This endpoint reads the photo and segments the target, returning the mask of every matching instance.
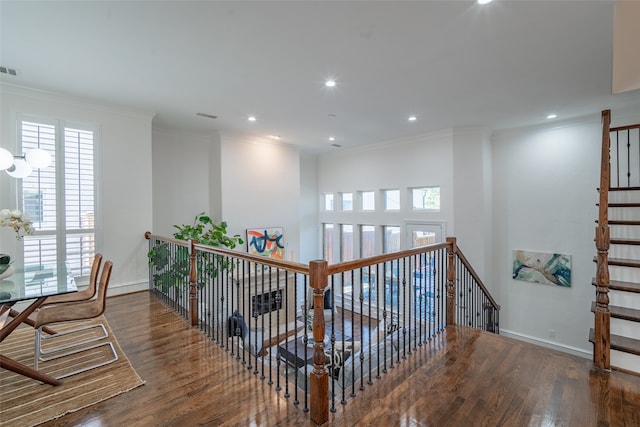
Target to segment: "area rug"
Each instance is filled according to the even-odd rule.
[[[88,321],[60,324],[52,326],[58,333],[86,325],[103,323],[109,334],[108,340],[112,342],[118,355],[116,362],[62,379],[63,384],[58,386],[46,385],[4,369],[0,369],[0,426],[33,426],[85,408],[138,387],[145,383],[135,371],[118,344],[104,316]],[[0,344],[0,353],[28,366],[33,366],[35,332],[33,328],[21,326]],[[93,363],[111,356],[107,352],[108,347],[104,346],[95,349],[40,364],[39,369],[48,374],[58,376],[65,372],[72,372],[88,362]],[[94,328],[84,334],[96,334],[97,328]],[[58,338],[55,346],[61,345],[63,338]]]

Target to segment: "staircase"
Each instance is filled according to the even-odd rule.
[[[596,300],[592,303],[591,310],[595,316],[595,326],[590,330],[589,339],[594,345],[594,363],[604,369],[616,369],[640,375],[640,124],[614,128],[610,128],[610,113],[607,109],[603,114],[603,131],[602,166],[598,226],[596,230],[596,247],[599,254],[593,259],[597,264],[597,271],[592,283],[596,288]]]

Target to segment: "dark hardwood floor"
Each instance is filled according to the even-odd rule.
[[[330,414],[330,425],[345,426],[640,426],[640,378],[619,372],[600,372],[593,368],[591,361],[481,331],[453,327],[442,334],[391,370],[383,379],[344,405],[337,403],[337,412]],[[237,426],[310,426],[307,414],[267,383],[215,345],[197,329],[193,329],[152,295],[144,292],[108,299],[106,316],[117,339],[134,367],[147,384],[127,393],[51,422],[46,426]]]

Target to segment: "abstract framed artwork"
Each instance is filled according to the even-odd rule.
[[[274,227],[268,228],[254,228],[246,230],[247,238],[248,252],[251,254],[265,256],[271,258],[279,259],[283,260],[285,255],[285,250],[282,227]]]
[[[571,287],[571,256],[565,254],[536,252],[520,250],[513,250],[513,279],[525,281],[565,287]]]

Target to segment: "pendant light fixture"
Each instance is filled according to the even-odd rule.
[[[52,159],[50,154],[45,150],[38,148],[27,151],[24,155],[18,156],[14,156],[7,150],[3,148],[0,148],[0,170],[4,170],[12,177],[21,179],[27,177],[32,173],[33,169],[38,169],[45,168],[51,164]]]

